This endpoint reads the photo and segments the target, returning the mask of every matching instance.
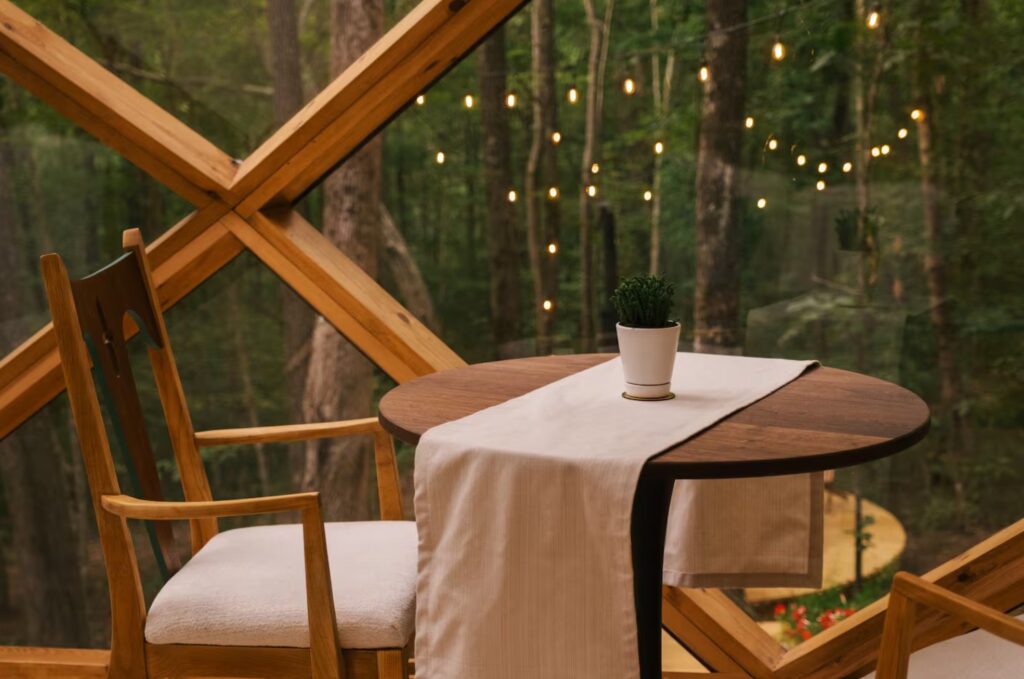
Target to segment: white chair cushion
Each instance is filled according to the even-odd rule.
[[[152,644],[190,644],[277,647],[309,647],[309,640],[302,532],[301,525],[275,525],[235,529],[218,534],[166,583],[155,599],[147,616],[145,638]],[[417,561],[417,533],[413,521],[325,523],[331,575],[341,646],[352,649],[399,648],[409,643],[414,626]]]
[[[982,630],[978,630],[927,647],[913,653],[910,657],[908,679],[1021,679],[1024,675],[1024,648]],[[874,672],[864,679],[875,679]]]

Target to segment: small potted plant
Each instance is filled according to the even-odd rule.
[[[672,398],[671,383],[681,325],[670,318],[674,303],[674,285],[657,276],[636,276],[622,280],[612,295],[612,302],[618,314],[619,322],[616,327],[626,386],[624,397],[641,400],[662,400]]]

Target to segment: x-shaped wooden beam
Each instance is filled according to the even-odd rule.
[[[197,208],[148,248],[163,307],[170,307],[247,247],[382,369],[399,382],[464,362],[290,206],[523,4],[523,0],[425,0],[246,159],[238,162],[7,0],[0,0],[0,70]],[[64,389],[51,326],[47,325],[0,362],[0,438],[4,437]]]

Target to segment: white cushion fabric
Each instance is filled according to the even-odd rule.
[[[309,641],[302,530],[301,525],[274,525],[235,529],[218,534],[166,583],[155,599],[148,614],[145,631],[149,643],[289,647],[309,647]],[[342,648],[361,649],[404,647],[411,639],[414,624],[417,557],[417,534],[414,522],[378,521],[325,524],[333,593]]]
[[[982,630],[977,630],[913,652],[910,658],[908,679],[1020,679],[1024,674],[1024,648]],[[875,679],[874,672],[865,679]],[[1024,615],[1018,619],[1024,620]]]

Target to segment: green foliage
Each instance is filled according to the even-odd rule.
[[[673,324],[670,317],[674,304],[675,285],[661,277],[655,276],[635,276],[621,281],[613,294],[611,299],[618,315],[619,321],[623,326],[642,328],[663,328]]]

